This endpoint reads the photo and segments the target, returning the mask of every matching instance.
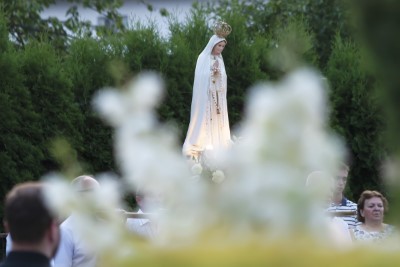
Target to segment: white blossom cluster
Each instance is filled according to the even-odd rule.
[[[75,191],[65,178],[56,174],[51,174],[44,177],[49,188],[46,192],[46,196],[50,205],[61,219],[64,219],[71,215],[74,216],[73,224],[78,236],[82,236],[84,241],[89,249],[100,253],[111,250],[123,243],[125,233],[123,216],[118,212],[118,208],[122,207],[119,185],[116,180],[109,175],[105,176],[100,173],[96,178],[101,180],[102,186],[95,190],[83,193]],[[127,250],[122,249],[117,253],[123,253]]]
[[[143,188],[150,192],[163,192],[165,211],[159,218],[160,233],[158,240],[160,244],[174,244],[194,242],[210,229],[221,227],[233,238],[251,236],[260,233],[262,238],[281,237],[297,230],[312,229],[318,220],[319,210],[312,208],[313,199],[304,191],[305,179],[309,173],[316,170],[334,171],[343,151],[341,143],[330,133],[326,126],[327,108],[325,92],[320,76],[311,70],[303,69],[291,74],[279,84],[260,84],[254,88],[247,102],[247,110],[239,133],[240,139],[227,154],[214,159],[222,171],[215,171],[212,175],[213,185],[200,179],[190,179],[200,175],[203,170],[201,165],[190,166],[181,154],[181,147],[177,140],[176,132],[171,126],[158,123],[154,110],[161,101],[163,85],[159,77],[151,73],[141,74],[126,87],[121,89],[107,88],[100,91],[94,99],[95,110],[114,128],[115,157],[122,174],[122,186],[100,185],[105,190],[94,196],[105,212],[113,213],[119,202],[120,188],[131,190]],[[59,187],[55,186],[51,196],[53,204],[59,209],[73,210],[77,208],[72,195],[65,192],[67,185]],[[113,242],[98,234],[102,229],[87,225],[83,219],[84,234],[99,248],[99,243],[117,244],[122,235],[114,233],[107,238],[114,238]],[[106,219],[112,226],[108,226],[108,232],[119,231],[120,224],[112,217]],[[117,249],[124,251],[120,244]]]
[[[224,161],[228,166],[227,173],[230,183],[220,198],[229,199],[224,205],[232,210],[225,213],[234,215],[230,220],[238,222],[238,227],[251,231],[257,223],[265,226],[265,232],[268,237],[275,235],[279,238],[286,234],[291,235],[295,231],[318,231],[315,226],[323,219],[318,199],[308,193],[305,189],[305,182],[308,175],[313,171],[320,170],[334,174],[344,150],[343,146],[338,138],[331,134],[326,124],[328,114],[324,84],[320,76],[310,69],[301,69],[291,74],[278,84],[261,84],[253,88],[249,97],[246,107],[246,116],[239,133],[244,139],[226,155]]]

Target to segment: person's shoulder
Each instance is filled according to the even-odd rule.
[[[75,232],[77,231],[74,229],[76,226],[73,218],[72,215],[71,215],[62,222],[59,227],[63,237],[62,240],[63,241],[72,240]]]
[[[357,237],[363,234],[364,232],[363,227],[362,229],[362,224],[357,224],[352,228],[349,230],[353,233],[354,237]]]
[[[389,232],[393,232],[397,230],[397,228],[393,225],[388,224],[384,224],[384,227],[385,231]]]
[[[74,224],[74,220],[73,215],[71,215],[65,219],[60,225],[60,228],[69,228]]]
[[[357,207],[357,204],[354,202],[346,198],[345,197],[346,202],[346,206],[353,207]]]
[[[142,224],[141,221],[142,221],[141,219],[133,218],[128,218],[125,223],[127,230],[135,232],[139,230],[140,229]]]
[[[138,218],[127,218],[126,220],[126,224],[127,226],[132,225],[140,225],[140,223],[142,219]]]

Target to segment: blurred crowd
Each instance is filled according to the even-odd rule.
[[[29,182],[16,185],[7,195],[4,209],[5,217],[4,224],[6,229],[9,233],[7,239],[6,259],[0,266],[52,266],[61,267],[96,266],[97,257],[96,252],[86,245],[82,237],[77,232],[75,228],[76,214],[72,214],[68,217],[61,220],[51,211],[44,195],[46,184],[42,182]],[[346,186],[349,168],[346,164],[342,164],[335,176],[323,171],[312,172],[307,178],[305,189],[309,190],[310,194],[315,194],[316,202],[322,203],[321,210],[327,220],[329,236],[340,245],[361,244],[372,244],[384,242],[394,236],[396,231],[394,226],[384,222],[385,213],[388,209],[388,200],[378,191],[365,190],[360,196],[357,203],[353,202],[345,197],[344,193]],[[145,188],[138,188],[135,195],[139,211],[132,213],[116,208],[116,212],[120,213],[128,230],[138,237],[150,241],[157,237],[158,232],[156,216],[152,216],[162,209],[163,203],[162,191],[158,194],[148,193]],[[93,177],[86,175],[75,178],[70,185],[76,193],[83,196],[93,193],[101,187],[100,183]]]

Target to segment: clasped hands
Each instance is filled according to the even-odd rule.
[[[220,72],[219,64],[218,60],[214,60],[216,61],[213,63],[212,69],[213,75],[218,75]]]

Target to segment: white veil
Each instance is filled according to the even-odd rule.
[[[199,152],[204,150],[207,142],[207,130],[206,125],[207,121],[207,110],[209,103],[208,91],[210,86],[211,66],[211,54],[213,49],[216,44],[222,41],[226,42],[225,38],[218,37],[217,35],[213,35],[204,49],[200,54],[197,60],[195,71],[191,109],[190,123],[185,141],[183,147],[183,153],[186,155],[191,155],[195,152]],[[227,124],[227,137],[230,141],[229,123],[228,118],[227,107],[225,104],[222,111],[223,119]],[[226,86],[226,74],[223,59],[220,68],[221,68],[223,82]],[[226,100],[226,89],[224,97]],[[220,56],[222,60],[222,55],[220,55]]]

